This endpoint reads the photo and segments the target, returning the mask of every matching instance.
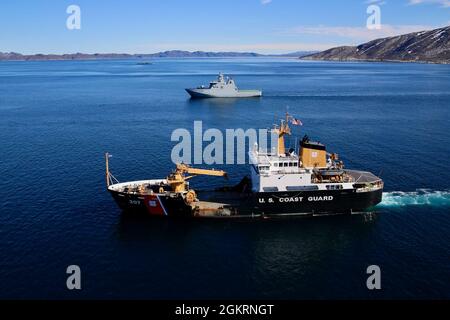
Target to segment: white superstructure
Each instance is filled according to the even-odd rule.
[[[316,169],[303,167],[300,157],[294,152],[284,155],[280,155],[257,150],[257,145],[255,149],[249,153],[250,161],[252,164],[251,168],[252,190],[256,192],[299,191],[308,191],[338,189],[352,189],[354,180],[349,176],[343,177],[343,179],[338,181],[335,179],[327,181],[324,178],[320,184],[318,177],[320,173],[332,172],[338,175],[342,175],[344,171],[332,169],[332,163],[328,168]]]
[[[372,186],[376,188],[383,187],[380,185],[374,185],[373,183],[381,180],[369,172],[350,170],[344,170],[343,162],[338,160],[338,155],[327,153],[324,145],[318,142],[310,141],[306,135],[301,142],[299,155],[293,149],[286,151],[284,144],[284,135],[291,133],[288,123],[291,117],[287,113],[286,120],[281,123],[280,127],[274,127],[273,132],[278,135],[278,144],[276,151],[260,150],[256,143],[254,147],[249,153],[249,158],[251,165],[251,169],[252,188],[253,192],[271,192],[304,191],[337,190],[354,189],[356,184],[364,185],[367,184],[367,191]],[[364,187],[360,190],[366,190]]]

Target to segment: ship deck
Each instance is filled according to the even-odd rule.
[[[126,182],[113,184],[108,186],[108,190],[118,192],[133,194],[139,194],[143,195],[152,193],[152,190],[147,188],[149,186],[167,185],[167,179],[154,179],[152,180],[143,180]]]
[[[232,211],[226,207],[230,205],[223,203],[204,201],[196,201],[191,204],[191,206],[195,215],[203,217],[213,217],[222,216],[224,217],[232,215]]]
[[[351,170],[345,170],[345,173],[349,175],[352,179],[352,182],[357,183],[373,183],[381,181],[381,179],[370,172],[365,171]]]

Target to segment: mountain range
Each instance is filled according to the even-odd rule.
[[[446,64],[450,64],[450,26],[427,31],[417,32],[391,37],[378,39],[356,46],[342,46],[325,50],[325,51],[301,57],[301,59],[310,60],[352,61],[386,61],[409,62],[441,63]]]
[[[13,52],[5,53],[0,52],[0,60],[79,60],[102,59],[128,59],[151,58],[176,58],[195,57],[199,58],[208,57],[300,57],[300,59],[309,60],[354,61],[381,61],[414,62],[435,63],[450,64],[450,26],[449,26],[428,31],[416,32],[397,36],[377,39],[355,46],[342,46],[333,48],[320,52],[308,52],[300,51],[291,53],[274,55],[267,55],[250,52],[218,52],[173,50],[147,54],[128,54],[106,53],[84,54],[86,53],[62,54],[39,54],[25,55]]]
[[[123,59],[156,58],[183,58],[196,57],[200,58],[213,57],[266,57],[270,56],[291,57],[297,57],[314,53],[311,51],[301,51],[292,53],[276,55],[267,55],[250,52],[217,52],[195,51],[194,52],[178,50],[171,50],[156,53],[146,54],[128,54],[106,53],[84,54],[86,53],[62,54],[61,55],[55,54],[39,54],[25,55],[13,52],[5,53],[0,52],[0,60],[17,60],[21,61],[34,60],[84,60],[107,59]]]

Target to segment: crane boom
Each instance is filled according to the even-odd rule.
[[[186,180],[190,179],[195,176],[200,175],[217,176],[221,176],[227,178],[227,174],[224,170],[202,169],[192,168],[185,164],[177,164],[176,168],[167,178],[168,183],[171,187],[173,191],[177,192],[181,192],[186,191]],[[190,174],[192,176],[186,176],[186,174]]]
[[[176,169],[186,173],[194,175],[199,175],[218,176],[222,176],[226,178],[227,174],[226,172],[222,170],[208,169],[203,169],[193,168],[188,166],[184,164],[178,164]]]

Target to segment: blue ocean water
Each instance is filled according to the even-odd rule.
[[[0,298],[288,298],[292,299],[393,298],[450,298],[450,173],[447,161],[450,153],[450,66],[417,64],[304,62],[293,59],[154,59],[151,65],[138,65],[136,60],[19,62],[0,62]],[[194,120],[202,120],[204,128],[268,128],[287,110],[305,123],[293,132],[298,136],[308,135],[327,144],[329,150],[338,152],[348,167],[371,171],[382,176],[385,182],[384,200],[371,215],[328,217],[282,221],[197,221],[157,220],[123,215],[105,189],[103,152],[112,153],[111,170],[120,181],[164,177],[172,168],[170,152],[175,143],[170,141],[171,132],[178,127],[192,130]],[[192,101],[182,89],[208,83],[220,71],[233,76],[240,87],[265,90],[262,99]],[[66,290],[66,266],[78,264],[82,271],[82,291]],[[382,274],[382,290],[370,292],[366,287],[366,267],[379,264]],[[245,165],[219,166],[229,172],[231,185],[249,171]],[[220,184],[221,180],[198,177],[190,183],[195,187]]]

